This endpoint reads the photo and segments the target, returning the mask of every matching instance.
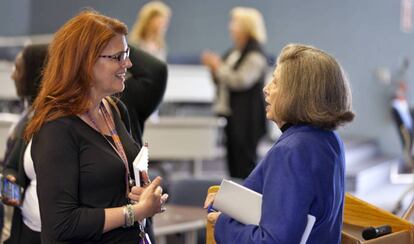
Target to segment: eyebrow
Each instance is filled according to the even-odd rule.
[[[115,53],[112,55],[117,55],[127,51],[129,48],[128,46],[125,50],[122,50]]]

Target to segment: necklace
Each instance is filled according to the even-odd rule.
[[[127,196],[128,196],[129,190],[133,183],[132,178],[131,180],[130,173],[128,164],[128,160],[127,158],[119,136],[116,130],[115,125],[111,119],[111,117],[104,104],[101,102],[98,109],[101,113],[107,127],[109,131],[115,146],[111,143],[105,135],[99,128],[96,120],[90,112],[89,110],[85,113],[88,118],[92,123],[94,128],[102,135],[115,151],[119,157],[120,157],[124,164],[125,168],[126,195]]]

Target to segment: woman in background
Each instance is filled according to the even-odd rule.
[[[262,14],[257,10],[252,8],[236,7],[230,12],[231,20],[229,25],[229,29],[233,42],[233,48],[225,54],[223,59],[213,52],[204,52],[202,56],[202,62],[211,70],[217,90],[217,97],[214,108],[216,113],[227,118],[227,124],[225,129],[226,137],[227,161],[230,176],[245,179],[255,166],[257,157],[256,150],[259,140],[266,133],[265,110],[262,89],[264,84],[264,80],[267,69],[267,62],[265,54],[262,47],[266,40],[266,32]]]
[[[161,60],[166,61],[167,52],[166,48],[165,39],[165,34],[167,30],[171,14],[171,10],[167,5],[160,1],[151,1],[143,6],[138,15],[136,21],[133,26],[131,33],[129,35],[129,43],[153,55]]]
[[[16,90],[18,97],[22,99],[25,105],[25,109],[21,117],[14,128],[11,138],[14,142],[12,147],[8,149],[10,153],[5,162],[5,168],[3,174],[10,181],[16,183],[24,189],[21,203],[9,202],[5,199],[2,200],[7,204],[15,207],[13,212],[12,225],[9,239],[4,242],[7,244],[32,244],[41,243],[40,235],[41,229],[41,223],[37,196],[36,187],[36,177],[34,170],[33,162],[30,155],[30,144],[26,143],[23,137],[23,134],[29,119],[33,114],[29,112],[32,104],[39,91],[42,70],[47,56],[47,45],[28,45],[17,56],[15,60],[15,67],[11,77],[15,82]]]
[[[116,19],[108,17],[92,11],[83,11],[63,25],[56,33],[49,47],[48,60],[44,70],[41,90],[33,105],[34,115],[26,130],[25,139],[33,138],[31,152],[37,176],[37,185],[42,228],[41,236],[43,244],[54,243],[135,243],[142,241],[148,242],[148,236],[144,231],[145,219],[161,212],[161,205],[166,199],[166,195],[162,196],[161,180],[158,176],[150,185],[140,191],[132,190],[132,163],[140,149],[127,130],[121,115],[125,113],[124,106],[114,103],[110,95],[123,92],[126,72],[132,65],[129,56],[129,50],[126,40],[127,28],[125,24]]]
[[[307,215],[313,215],[316,219],[306,244],[339,244],[341,240],[341,233],[344,198],[344,170],[345,164],[343,143],[334,130],[340,125],[353,120],[354,115],[351,109],[351,95],[348,82],[345,77],[340,66],[332,56],[320,50],[310,46],[291,44],[284,47],[278,58],[272,81],[268,83],[264,89],[266,104],[266,117],[276,123],[283,133],[255,169],[244,182],[244,186],[262,194],[261,218],[258,225],[243,225],[225,214],[210,213],[207,218],[215,224],[215,238],[217,243],[236,244],[251,243],[275,244],[282,243],[300,243],[307,221]],[[211,204],[215,195],[211,193],[206,200],[205,207]]]

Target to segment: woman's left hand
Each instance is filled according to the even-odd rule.
[[[215,198],[217,193],[209,193],[206,198],[204,204],[204,208],[206,209],[212,204],[213,204]]]

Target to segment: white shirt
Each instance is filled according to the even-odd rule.
[[[413,123],[412,118],[410,113],[410,109],[406,100],[396,99],[395,98],[392,102],[392,106],[397,110],[401,117],[403,124],[410,129],[412,129],[413,125]]]
[[[33,161],[31,155],[31,149],[32,141],[31,139],[24,152],[23,161],[24,169],[25,173],[30,180],[28,187],[26,188],[25,195],[23,203],[21,207],[22,215],[24,224],[32,230],[34,231],[41,232],[41,225],[39,205],[38,200],[36,186],[37,184]]]

